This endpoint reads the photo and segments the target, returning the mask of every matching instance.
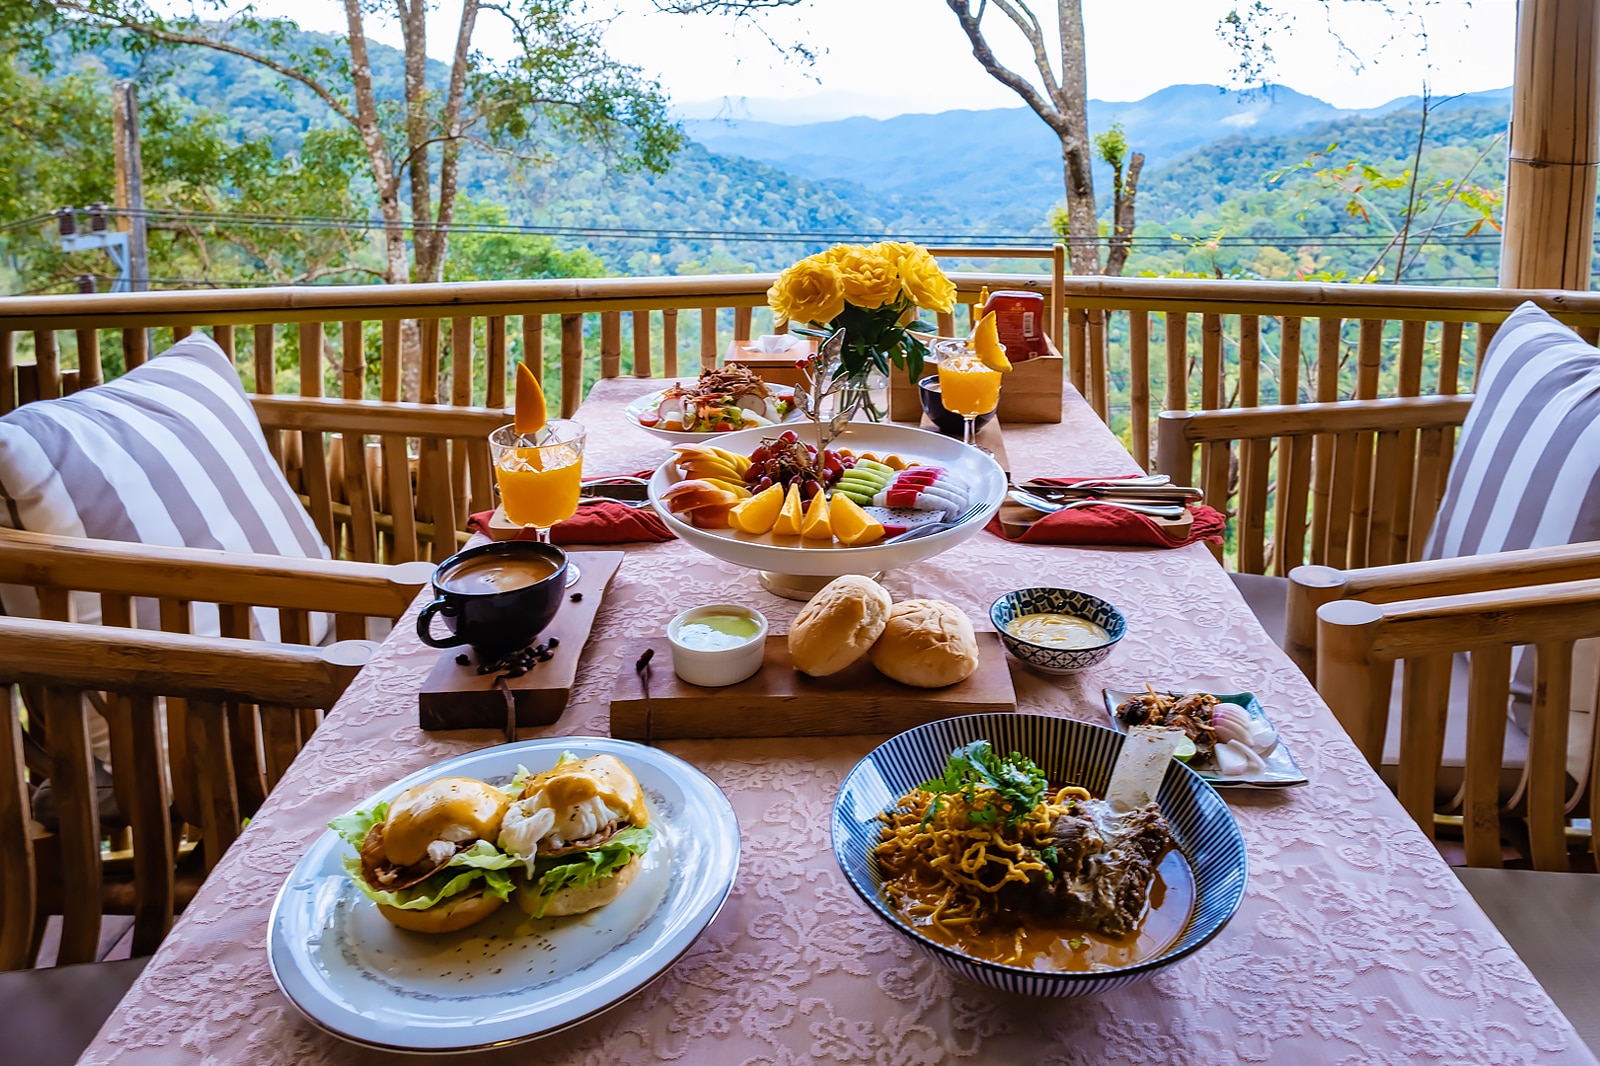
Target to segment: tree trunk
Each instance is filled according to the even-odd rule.
[[[1113,231],[1106,262],[1105,274],[1112,276],[1121,276],[1130,252],[1135,222],[1135,204],[1138,180],[1144,160],[1143,153],[1131,153],[1126,176],[1119,174],[1114,194]]]
[[[1081,0],[1058,0],[1060,43],[1060,88],[1057,103],[1061,121],[1057,129],[1062,148],[1067,209],[1069,220],[1069,259],[1074,274],[1100,273],[1099,236],[1091,172],[1091,141],[1088,130],[1085,43]]]

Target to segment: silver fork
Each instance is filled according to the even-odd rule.
[[[975,518],[987,509],[985,504],[978,503],[970,506],[951,519],[921,524],[907,531],[884,540],[882,544],[893,544],[918,539],[939,532],[957,527]]]

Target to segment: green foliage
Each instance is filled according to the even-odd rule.
[[[601,277],[607,273],[604,263],[587,249],[562,250],[551,237],[521,233],[488,233],[465,231],[453,233],[444,272],[444,281],[467,281],[564,277]],[[462,225],[507,225],[510,212],[502,205],[463,199],[457,207],[457,222]]]

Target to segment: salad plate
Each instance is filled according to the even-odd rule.
[[[1308,780],[1295,761],[1287,746],[1280,737],[1267,751],[1260,753],[1261,767],[1234,774],[1225,774],[1212,757],[1197,753],[1189,762],[1189,766],[1203,779],[1218,788],[1279,788],[1306,785]],[[1211,695],[1219,702],[1243,708],[1256,728],[1275,730],[1257,697],[1252,692],[1226,693],[1193,687],[1156,692],[1173,697],[1196,693]],[[1144,691],[1126,691],[1108,688],[1103,690],[1104,702],[1114,728],[1126,733],[1127,727],[1117,714],[1117,708],[1134,697],[1145,695]]]
[[[778,416],[771,419],[734,404],[721,409],[727,417],[726,421],[704,422],[705,428],[697,430],[676,430],[664,428],[650,420],[659,416],[663,403],[679,385],[649,393],[630,402],[624,409],[628,419],[645,432],[672,443],[692,443],[720,438],[731,432],[755,428],[765,428],[802,419],[804,415],[793,405],[793,388],[785,385],[765,384],[774,403],[765,409]]]
[[[729,801],[712,781],[688,763],[657,749],[611,738],[569,737],[538,739],[483,749],[421,769],[362,801],[362,810],[440,776],[470,776],[496,784],[510,781],[522,767],[535,772],[551,768],[565,751],[581,757],[613,754],[633,772],[649,800],[655,836],[637,879],[616,901],[574,917],[532,919],[512,904],[465,931],[421,935],[391,925],[352,882],[343,865],[351,849],[330,830],[313,843],[282,886],[270,915],[267,947],[272,973],[285,994],[316,1026],[353,1043],[393,1051],[444,1053],[500,1046],[557,1032],[614,1007],[649,985],[684,954],[721,909],[735,881],[740,845],[738,825]]]

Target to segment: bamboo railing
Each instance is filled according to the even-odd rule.
[[[505,405],[512,366],[519,358],[553,385],[553,405],[570,414],[593,378],[675,376],[715,364],[730,341],[773,329],[765,304],[771,274],[25,297],[0,299],[0,414],[30,399],[60,395],[102,380],[113,363],[134,367],[167,340],[203,328],[237,361],[280,456],[325,532],[350,558],[388,558],[396,523],[440,555],[455,539],[432,536],[435,523],[456,526],[489,497],[482,429]],[[1531,298],[1593,340],[1600,334],[1600,295],[1566,292],[1139,278],[1062,277],[1060,249],[1041,249],[1054,268],[1050,274],[957,273],[958,311],[939,316],[941,333],[967,328],[981,288],[1038,290],[1047,301],[1046,328],[1065,355],[1069,380],[1124,439],[1141,467],[1151,464],[1153,429],[1159,412],[1468,392],[1499,320]],[[1296,458],[1270,445],[1238,449],[1229,441],[1200,446],[1199,482],[1211,501],[1233,510],[1235,497],[1290,480],[1286,462],[1310,462],[1311,496],[1333,492],[1335,440],[1318,435],[1308,455]],[[1374,462],[1355,460],[1348,486],[1352,507],[1369,498]],[[1308,561],[1253,547],[1235,565],[1253,570]],[[420,352],[413,395],[407,396],[400,351],[409,342]],[[415,485],[415,514],[408,520],[393,497]],[[425,431],[404,398],[440,416]],[[1446,430],[1439,462],[1448,467],[1454,430]],[[373,511],[376,529],[356,528],[357,514]],[[377,403],[354,424],[354,400]],[[1001,249],[940,250],[970,258]],[[298,354],[286,368],[277,357],[286,347]],[[1353,455],[1365,454],[1370,438],[1360,437]],[[266,398],[284,389],[299,398]]]

